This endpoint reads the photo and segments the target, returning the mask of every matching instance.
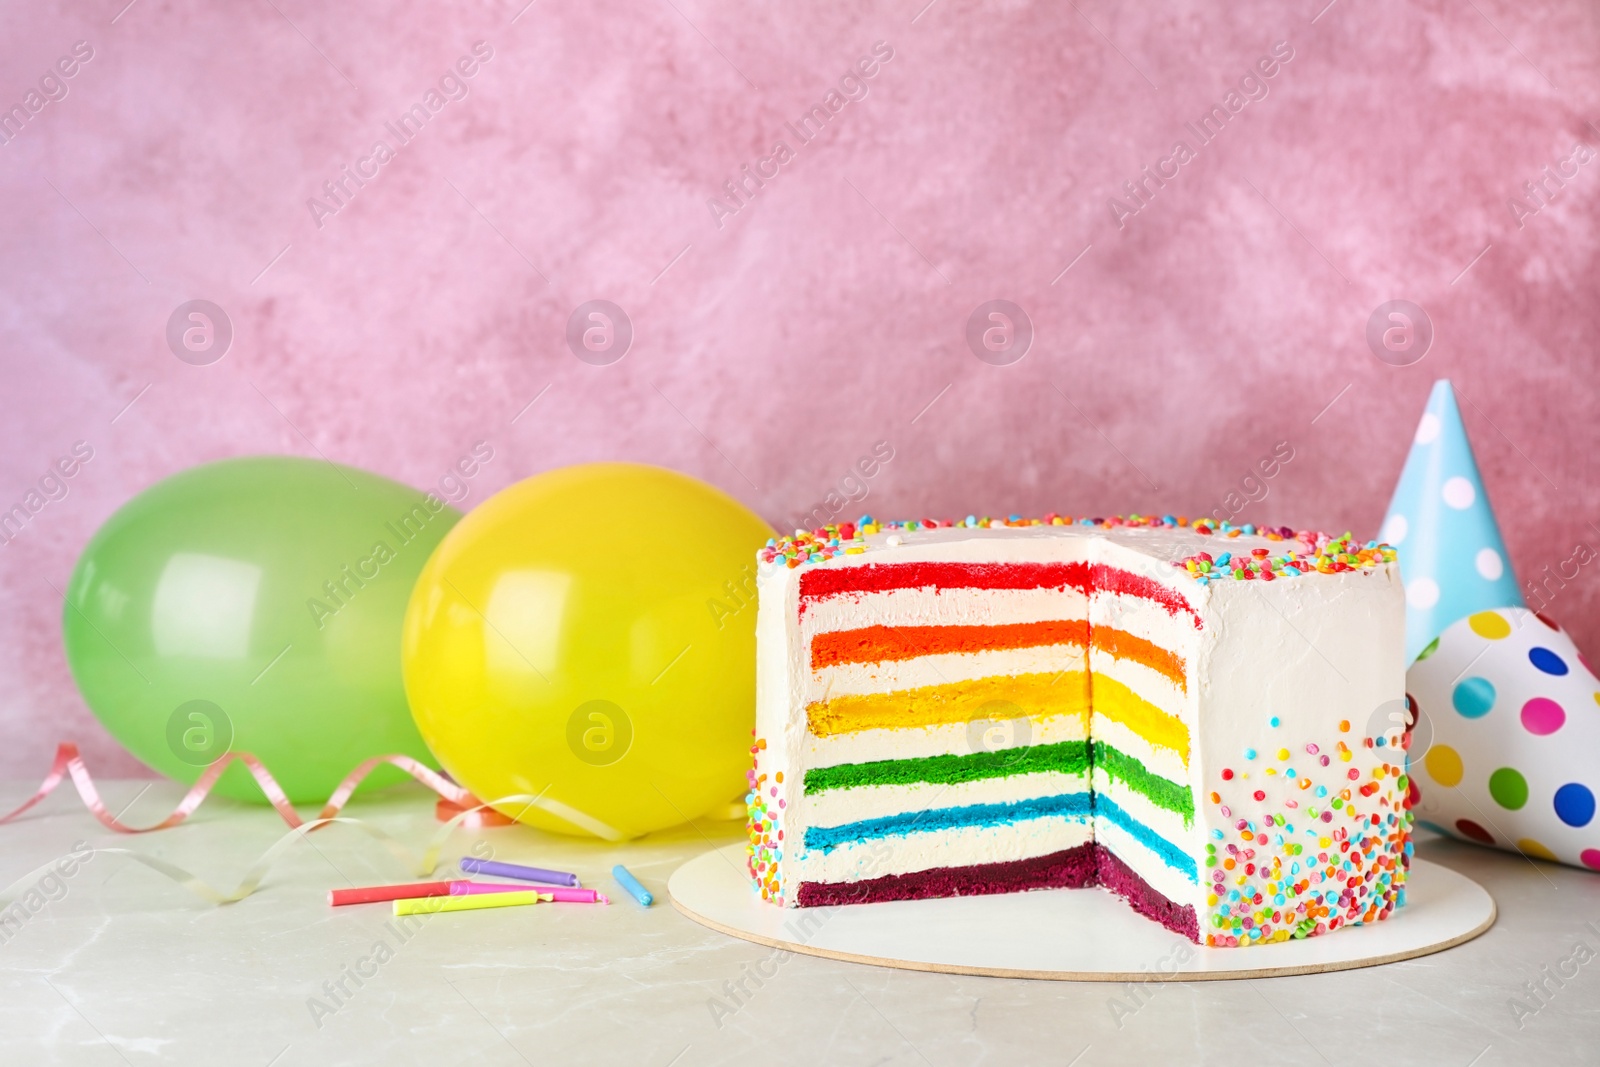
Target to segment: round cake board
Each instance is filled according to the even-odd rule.
[[[694,921],[734,937],[798,953],[894,968],[989,976],[1078,981],[1184,981],[1273,977],[1374,966],[1438,952],[1473,939],[1493,925],[1497,911],[1491,894],[1471,879],[1437,864],[1413,857],[1407,884],[1407,905],[1384,921],[1339,930],[1334,934],[1235,949],[1202,947],[1132,911],[1123,901],[1103,889],[1066,889],[803,909],[776,907],[754,893],[744,867],[743,844],[709,851],[677,868],[667,886],[674,906]]]

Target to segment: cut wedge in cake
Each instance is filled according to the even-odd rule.
[[[1369,724],[1403,701],[1404,596],[1392,548],[1317,535],[1141,518],[1073,522],[1052,516],[1044,520],[848,524],[771,543],[759,556],[757,719],[749,795],[749,868],[755,887],[774,904],[804,907],[1054,888],[1105,887],[1153,920],[1205,945],[1236,946],[1305,936],[1385,917],[1402,902],[1410,823],[1408,782],[1399,732],[1367,737]]]

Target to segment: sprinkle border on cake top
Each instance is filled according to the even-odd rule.
[[[1102,528],[1190,528],[1196,533],[1230,539],[1248,535],[1285,543],[1285,550],[1277,554],[1266,548],[1253,548],[1248,555],[1222,551],[1215,555],[1202,551],[1172,563],[1203,586],[1213,581],[1294,578],[1311,571],[1327,574],[1356,570],[1370,571],[1396,560],[1398,552],[1389,544],[1376,541],[1358,542],[1349,532],[1337,537],[1318,531],[1296,531],[1288,527],[1238,525],[1203,517],[1190,521],[1186,516],[1123,516],[1076,518],[1050,513],[1038,519],[1012,515],[1002,519],[969,515],[963,520],[925,519],[881,522],[866,514],[855,522],[835,524],[771,539],[757,553],[760,563],[791,568],[826,563],[841,556],[865,554],[872,548],[864,538],[882,532],[953,528],[1014,528],[1045,525]],[[892,536],[885,547],[895,547],[900,543]]]

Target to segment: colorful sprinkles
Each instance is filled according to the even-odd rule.
[[[1203,585],[1220,580],[1271,580],[1297,577],[1310,571],[1327,574],[1358,570],[1369,571],[1396,560],[1398,554],[1391,546],[1375,541],[1357,543],[1348,532],[1337,538],[1310,531],[1303,531],[1279,539],[1295,545],[1276,555],[1266,548],[1254,548],[1248,556],[1223,551],[1214,557],[1206,551],[1174,562]]]
[[[1335,744],[1338,765],[1315,743],[1304,744],[1305,760],[1281,773],[1281,784],[1249,789],[1240,807],[1253,801],[1254,820],[1232,809],[1219,789],[1207,797],[1233,831],[1214,829],[1207,846],[1209,930],[1204,931],[1205,945],[1229,947],[1301,938],[1383,918],[1405,903],[1404,881],[1413,849],[1410,839],[1416,793],[1405,770],[1403,752],[1397,764],[1380,759],[1365,771],[1341,766],[1354,758],[1351,747],[1341,740]],[[1249,771],[1224,768],[1219,775],[1224,782],[1249,777]],[[1287,747],[1277,750],[1280,761],[1290,757]],[[1366,738],[1365,748],[1379,748],[1375,739]],[[1409,747],[1409,732],[1400,744]]]
[[[832,524],[812,530],[797,530],[791,535],[770,539],[757,555],[763,564],[793,567],[824,563],[842,556],[864,554],[868,549],[867,536],[888,532],[887,545],[899,545],[894,532],[949,528],[1013,528],[1045,525],[1102,528],[1189,528],[1198,534],[1230,539],[1242,536],[1257,536],[1286,545],[1281,553],[1258,547],[1248,553],[1202,552],[1173,562],[1202,585],[1221,580],[1272,580],[1297,577],[1312,571],[1328,574],[1354,570],[1369,571],[1397,559],[1393,547],[1376,541],[1356,542],[1348,532],[1338,538],[1316,531],[1296,531],[1288,527],[1238,525],[1207,518],[1189,519],[1182,515],[1076,518],[1050,513],[1038,519],[1012,515],[1003,519],[970,515],[960,520],[925,519],[883,523],[866,514],[854,522]]]
[[[745,798],[747,814],[747,868],[763,899],[781,906],[783,902],[783,888],[780,874],[784,834],[781,815],[787,801],[777,796],[784,776],[780,770],[773,781],[769,781],[767,774],[760,772],[761,754],[767,747],[766,739],[756,739],[750,749],[753,765],[746,773],[749,790]]]

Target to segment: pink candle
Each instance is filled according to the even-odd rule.
[[[600,903],[609,904],[608,898],[592,889],[574,887],[540,886],[538,892],[552,898],[554,902],[589,903]],[[470,895],[488,893],[527,891],[527,887],[514,884],[485,883],[457,880],[450,883],[450,895]]]

